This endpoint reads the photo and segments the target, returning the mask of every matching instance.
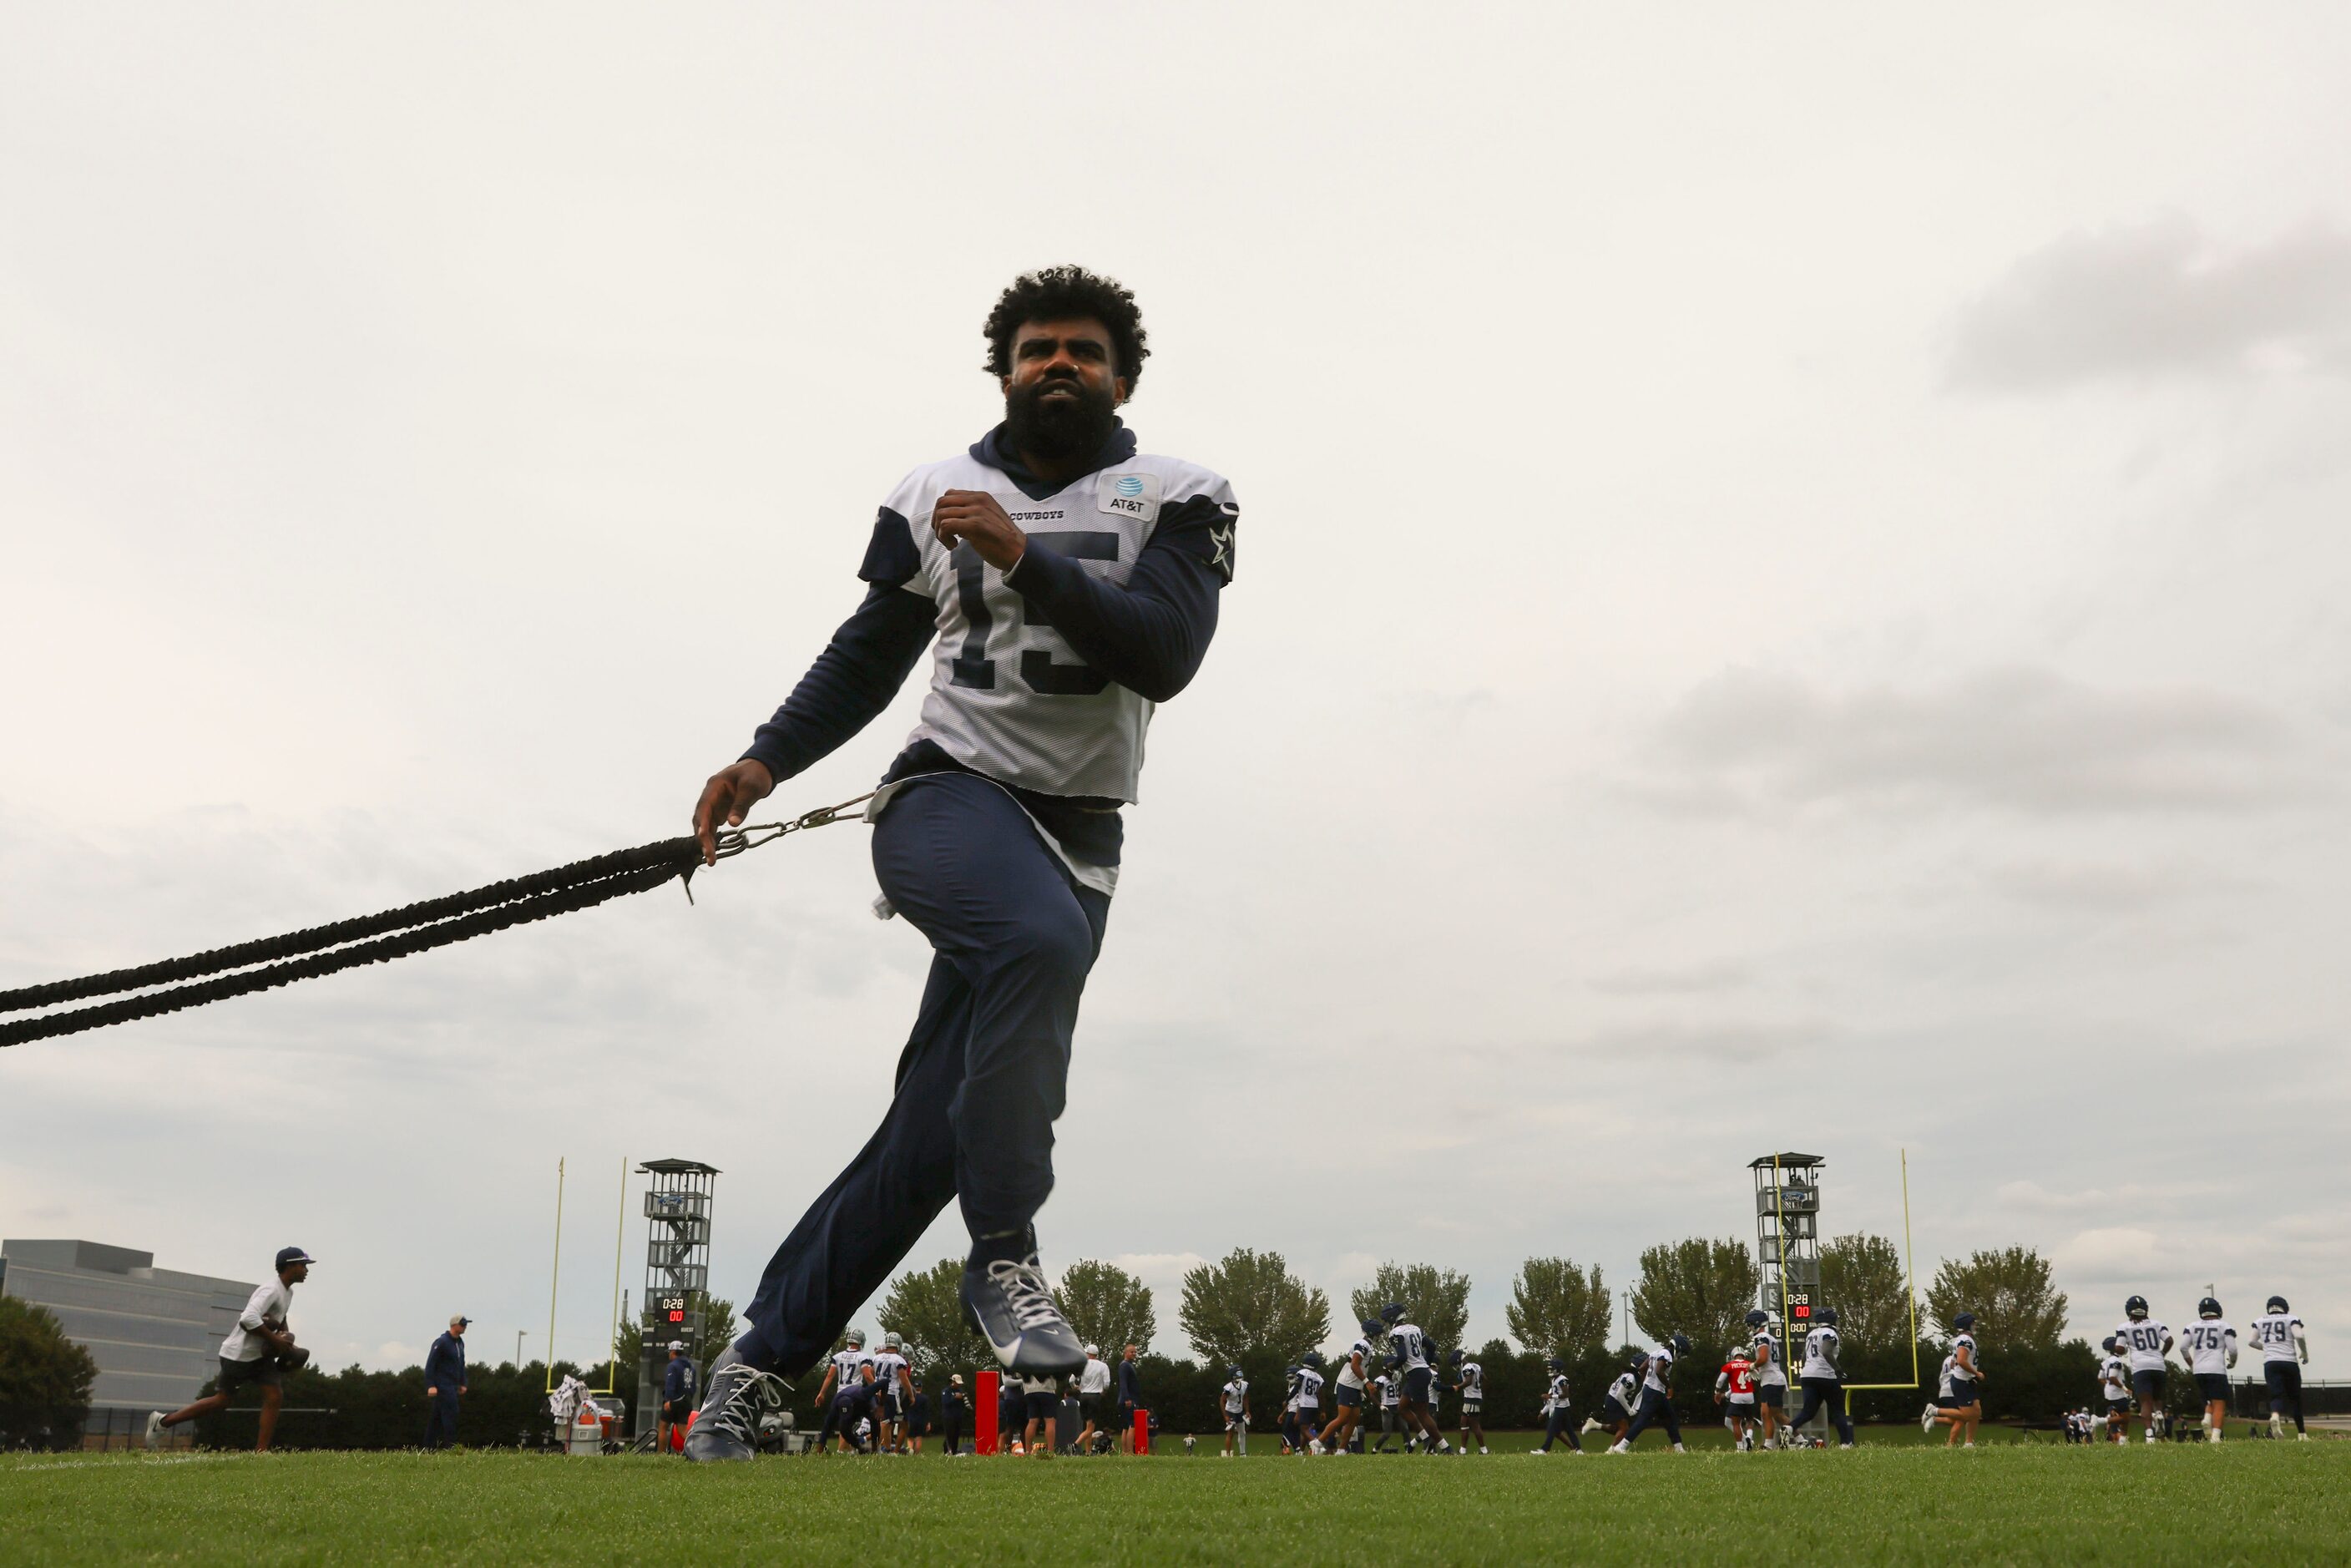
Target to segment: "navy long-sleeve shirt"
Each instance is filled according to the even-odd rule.
[[[429,1387],[437,1387],[444,1397],[455,1396],[465,1382],[465,1368],[461,1337],[444,1331],[434,1343],[428,1351],[424,1364],[425,1382]]]
[[[694,1389],[695,1369],[689,1358],[679,1354],[669,1359],[664,1369],[663,1396],[665,1402],[692,1397]]]
[[[1139,1367],[1134,1360],[1122,1360],[1118,1365],[1118,1396],[1123,1405],[1141,1405]]]

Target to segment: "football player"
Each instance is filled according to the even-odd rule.
[[[1428,1358],[1432,1348],[1422,1329],[1405,1321],[1405,1308],[1398,1302],[1384,1305],[1379,1318],[1387,1326],[1390,1347],[1389,1369],[1402,1375],[1401,1412],[1407,1432],[1406,1451],[1411,1451],[1425,1437],[1431,1452],[1450,1451],[1437,1426],[1435,1373]]]
[[[875,1418],[879,1450],[887,1453],[903,1452],[904,1448],[904,1422],[914,1398],[910,1365],[904,1353],[904,1337],[894,1331],[884,1334],[883,1350],[872,1357],[875,1389]]]
[[[2132,1295],[2126,1302],[2126,1318],[2115,1333],[2130,1365],[2132,1389],[2143,1417],[2145,1442],[2155,1443],[2163,1422],[2162,1403],[2166,1379],[2167,1356],[2175,1343],[2166,1324],[2151,1318],[2149,1306],[2144,1296]]]
[[[1604,1396],[1599,1414],[1584,1422],[1582,1430],[1604,1432],[1613,1439],[1621,1439],[1631,1425],[1634,1409],[1638,1406],[1640,1381],[1646,1369],[1648,1357],[1635,1351],[1628,1369],[1615,1377]]]
[[[1133,294],[1113,280],[1064,266],[1020,277],[998,300],[984,328],[1005,418],[965,453],[913,469],[880,507],[859,570],[864,598],[741,757],[705,780],[692,814],[705,864],[763,798],[845,743],[883,713],[918,664],[931,670],[921,719],[865,810],[883,907],[922,933],[934,956],[883,1124],[776,1249],[746,1312],[748,1328],[713,1364],[686,1454],[702,1461],[753,1458],[758,1385],[809,1364],[951,1201],[970,1239],[960,1296],[1004,1369],[1028,1378],[1077,1373],[1086,1358],[1041,1267],[1032,1222],[1053,1186],[1053,1125],[1063,1109],[1081,996],[1100,950],[1119,872],[1124,805],[1134,800],[1151,715],[1187,685],[1206,656],[1232,568],[1238,507],[1226,480],[1196,463],[1144,454],[1116,412],[1132,395],[1148,348]]]
[[[1792,1424],[1801,1429],[1823,1407],[1839,1435],[1841,1448],[1855,1448],[1854,1429],[1843,1393],[1840,1337],[1837,1331],[1838,1314],[1834,1307],[1823,1307],[1815,1313],[1815,1326],[1806,1333],[1799,1380],[1803,1392],[1802,1406]]]
[[[1466,1458],[1474,1440],[1478,1454],[1489,1453],[1482,1426],[1483,1375],[1481,1364],[1457,1349],[1450,1355],[1456,1386],[1460,1396],[1459,1427],[1464,1440],[1460,1451]]]
[[[2126,1442],[2126,1421],[2133,1407],[2128,1361],[2123,1353],[2122,1342],[2116,1336],[2108,1335],[2100,1343],[2104,1355],[2099,1371],[2101,1395],[2105,1411],[2105,1437],[2110,1442]]]
[[[1360,1427],[1373,1346],[1384,1331],[1377,1321],[1367,1319],[1361,1322],[1362,1335],[1352,1343],[1335,1382],[1335,1411],[1320,1437],[1325,1449],[1334,1453],[1344,1453]]]
[[[2293,1313],[2285,1298],[2274,1295],[2268,1300],[2263,1314],[2252,1324],[2253,1342],[2262,1348],[2270,1411],[2270,1427],[2273,1437],[2283,1437],[2283,1419],[2290,1414],[2299,1440],[2307,1440],[2303,1409],[2301,1367],[2308,1362],[2308,1350],[2304,1322]]]
[[[1685,1453],[1677,1416],[1671,1403],[1671,1380],[1677,1358],[1690,1354],[1691,1343],[1684,1333],[1677,1332],[1648,1356],[1641,1385],[1639,1407],[1627,1429],[1609,1451],[1612,1455],[1629,1453],[1635,1441],[1651,1425],[1662,1419],[1673,1451]]]
[[[1546,1393],[1541,1410],[1545,1422],[1545,1434],[1543,1443],[1531,1452],[1548,1455],[1553,1443],[1564,1438],[1570,1450],[1580,1456],[1583,1453],[1577,1430],[1571,1419],[1569,1388],[1562,1357],[1554,1355],[1546,1358],[1545,1366],[1547,1376]]]
[[[1298,1373],[1295,1415],[1297,1434],[1303,1439],[1305,1452],[1320,1455],[1323,1450],[1319,1439],[1320,1425],[1321,1392],[1325,1381],[1323,1359],[1319,1351],[1310,1350],[1301,1359]]]
[[[219,1348],[220,1371],[215,1393],[172,1412],[152,1411],[145,1423],[145,1446],[159,1448],[167,1429],[230,1406],[238,1386],[250,1382],[260,1386],[261,1397],[256,1452],[268,1452],[281,1405],[283,1373],[299,1369],[308,1362],[308,1351],[298,1348],[288,1326],[292,1288],[305,1281],[314,1259],[298,1247],[288,1246],[277,1251],[275,1281],[256,1287]]]
[[[1750,1348],[1757,1395],[1757,1406],[1761,1426],[1761,1447],[1767,1450],[1777,1447],[1777,1428],[1785,1416],[1787,1375],[1780,1343],[1769,1313],[1758,1308],[1745,1314],[1750,1336]]]
[[[825,1437],[820,1434],[837,1434],[842,1453],[866,1451],[866,1434],[873,1427],[872,1417],[877,1389],[873,1380],[873,1366],[871,1360],[858,1363],[854,1375],[833,1393],[819,1438],[820,1449]]]
[[[1291,1363],[1284,1368],[1284,1400],[1278,1429],[1281,1438],[1281,1453],[1286,1454],[1303,1452],[1303,1442],[1299,1428],[1297,1417],[1301,1367],[1297,1363]]]
[[[2219,1443],[2222,1437],[2228,1406],[2228,1374],[2234,1366],[2239,1355],[2238,1337],[2233,1327],[2224,1322],[2220,1301],[2209,1296],[2199,1301],[2199,1322],[2187,1329],[2180,1340],[2181,1359],[2197,1385],[2205,1407],[2203,1424],[2209,1442]]]
[[[1374,1379],[1373,1385],[1378,1389],[1382,1430],[1382,1437],[1371,1451],[1386,1452],[1389,1441],[1401,1430],[1400,1406],[1402,1381],[1400,1375],[1388,1371],[1384,1371]]]
[[[1241,1367],[1238,1364],[1228,1366],[1228,1379],[1221,1390],[1221,1404],[1226,1427],[1226,1441],[1221,1457],[1246,1456],[1249,1419],[1248,1392],[1249,1386]]]
[[[1939,1400],[1928,1406],[1922,1420],[1922,1427],[1929,1436],[1938,1420],[1950,1426],[1945,1447],[1958,1446],[1964,1436],[1964,1447],[1972,1448],[1981,1412],[1979,1386],[1982,1380],[1977,1343],[1972,1333],[1977,1319],[1972,1312],[1960,1312],[1953,1318],[1951,1345],[1938,1386]]]
[[[1752,1448],[1756,1412],[1754,1368],[1744,1349],[1734,1348],[1731,1358],[1719,1368],[1714,1390],[1715,1404],[1726,1406],[1726,1416],[1734,1433],[1736,1449],[1746,1451]]]

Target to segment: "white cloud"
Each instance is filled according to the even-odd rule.
[[[2242,695],[2186,687],[2129,690],[2103,689],[2043,668],[2020,664],[1922,687],[1881,685],[1827,693],[1793,675],[1747,669],[1726,671],[1693,688],[1666,716],[1650,743],[1646,790],[1658,803],[1698,811],[1852,804],[1908,809],[1967,804],[2055,816],[2125,811],[2230,811],[2274,807],[2309,790],[2290,726],[2277,712]]]
[[[2022,258],[1959,314],[1947,369],[1952,385],[2001,392],[2037,391],[2105,378],[2142,380],[2168,374],[2238,374],[2266,370],[2351,370],[2351,236],[2325,223],[2311,223],[2263,243],[2231,247],[2216,245],[2187,216],[2174,212],[2139,223],[2072,233]]]

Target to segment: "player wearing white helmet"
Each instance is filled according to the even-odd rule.
[[[1430,1359],[1434,1349],[1424,1331],[1407,1320],[1404,1305],[1391,1302],[1382,1308],[1380,1319],[1387,1327],[1387,1338],[1391,1348],[1386,1366],[1402,1376],[1401,1412],[1407,1433],[1407,1452],[1425,1437],[1430,1452],[1449,1452],[1449,1448],[1438,1430],[1435,1412],[1437,1401],[1436,1373]]]
[[[2115,1333],[2130,1367],[2132,1388],[2143,1416],[2145,1442],[2156,1442],[2165,1420],[2162,1411],[2168,1354],[2175,1343],[2167,1326],[2151,1316],[2148,1303],[2143,1296],[2134,1294],[2126,1301],[2126,1320]]]
[[[2179,1341],[2181,1359],[2195,1380],[2204,1406],[2203,1426],[2210,1442],[2220,1442],[2228,1406],[2228,1375],[2239,1357],[2237,1332],[2224,1321],[2220,1302],[2209,1295],[2199,1302],[2199,1322],[2187,1329]]]
[[[2262,1348],[2270,1411],[2270,1427],[2273,1437],[2283,1437],[2283,1420],[2290,1415],[2300,1440],[2307,1440],[2303,1409],[2301,1367],[2309,1359],[2304,1325],[2282,1295],[2269,1298],[2263,1314],[2252,1324],[2253,1343]]]

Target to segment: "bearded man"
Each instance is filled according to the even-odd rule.
[[[1079,999],[1101,945],[1119,869],[1123,806],[1134,801],[1153,706],[1183,691],[1203,661],[1233,569],[1238,507],[1224,478],[1191,462],[1142,454],[1116,412],[1132,395],[1148,350],[1134,297],[1115,281],[1067,266],[1024,276],[1004,292],[984,327],[1006,416],[964,455],[915,468],[883,504],[859,572],[866,597],[741,758],[705,782],[693,817],[704,851],[776,787],[845,743],[885,707],[927,648],[934,674],[920,721],[867,810],[883,911],[905,916],[935,950],[928,980],[882,1126],[778,1249],[746,1313],[751,1326],[713,1365],[686,1456],[701,1460],[749,1458],[763,1382],[812,1365],[952,1197],[972,1239],[961,1288],[965,1308],[1010,1374],[1044,1378],[1081,1370],[1085,1348],[1052,1301],[1031,1222],[1052,1187],[1052,1124],[1061,1112]]]

